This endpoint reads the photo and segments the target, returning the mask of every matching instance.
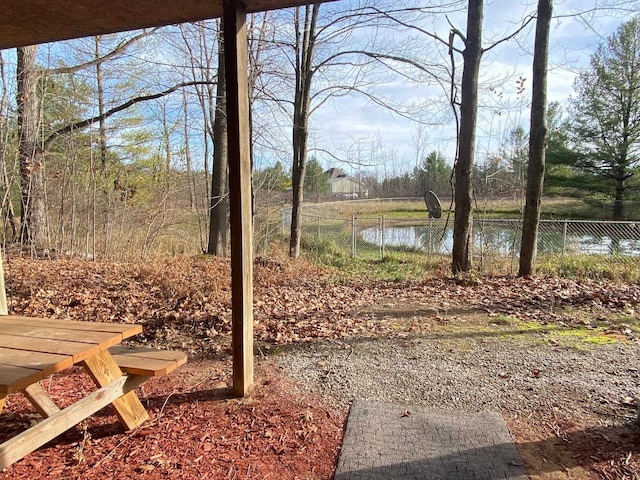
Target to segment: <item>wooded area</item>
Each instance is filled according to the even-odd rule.
[[[546,104],[545,74],[550,48],[551,0],[540,0],[509,20],[499,33],[487,27],[484,1],[474,0],[411,8],[378,2],[322,4],[248,16],[248,12],[300,2],[223,0],[223,19],[156,29],[151,26],[168,23],[163,11],[140,32],[110,35],[127,15],[111,15],[99,29],[93,12],[89,31],[99,36],[63,44],[30,46],[4,38],[17,52],[1,52],[0,180],[4,195],[6,252],[15,252],[12,309],[41,316],[108,315],[106,324],[144,318],[146,335],[140,343],[176,344],[203,359],[174,383],[154,383],[148,401],[157,422],[117,440],[107,428],[92,441],[88,423],[70,434],[81,436],[64,460],[26,462],[12,471],[17,475],[128,476],[144,473],[195,478],[209,475],[242,478],[278,476],[278,469],[315,478],[330,476],[345,421],[328,408],[300,400],[300,390],[286,386],[280,373],[296,376],[293,357],[271,346],[330,338],[344,355],[304,353],[303,375],[315,372],[316,387],[329,378],[342,385],[369,376],[364,391],[433,405],[483,409],[496,407],[508,414],[528,464],[545,463],[535,471],[564,473],[575,467],[600,472],[637,472],[636,434],[620,423],[638,404],[631,394],[636,385],[638,284],[535,276],[536,235],[546,158],[552,159],[547,193],[611,196],[613,218],[625,217],[636,181],[635,104],[638,19],[628,18],[599,38],[605,38],[576,82],[565,117],[558,103]],[[415,162],[401,158],[393,174],[371,177],[371,191],[396,178],[400,188],[452,190],[455,211],[452,259],[402,278],[393,261],[368,261],[346,272],[279,257],[255,256],[254,231],[271,228],[272,210],[293,201],[289,257],[300,255],[302,232],[296,226],[306,191],[320,197],[333,180],[350,181],[365,196],[370,192],[362,176],[324,178],[322,162],[342,162],[351,167],[386,167],[393,149],[380,148],[345,156],[314,138],[310,116],[330,103],[347,122],[354,93],[400,117],[416,119]],[[483,178],[487,196],[500,190],[526,201],[519,279],[503,276],[480,282],[471,270],[475,191]],[[376,360],[366,359],[363,374],[337,378],[334,360],[356,360],[359,347],[383,346],[389,340],[402,361],[378,349],[373,356],[391,361],[385,380],[397,380],[397,368],[423,362],[403,392],[380,382]],[[501,47],[512,43],[525,51],[534,45],[532,97],[525,77],[490,73],[483,64]],[[61,398],[85,389],[74,371],[68,377],[50,379],[51,404],[27,396],[41,414],[50,415]],[[121,370],[99,343],[95,355],[82,359],[99,386]],[[456,153],[434,149],[425,132],[449,119]],[[487,125],[486,110],[502,129],[499,150],[480,150],[479,139]],[[248,395],[254,385],[254,333],[259,340],[263,372],[255,388],[261,393],[250,400],[216,402],[220,397]],[[530,138],[519,121],[501,123],[496,119],[511,108],[530,113]],[[4,436],[31,423],[21,402],[11,399],[19,414],[2,429]],[[407,83],[431,90],[421,101],[398,102]],[[450,462],[457,471],[460,453],[483,453],[474,445],[453,455],[436,455],[435,463]],[[193,256],[195,237],[202,252],[226,255],[229,228],[231,261]],[[570,345],[615,346],[592,355],[573,355]],[[499,100],[512,82],[520,103],[508,107]],[[155,262],[83,261],[173,255]],[[609,4],[605,14],[636,12],[629,4]],[[210,371],[233,361],[233,375],[216,375]],[[83,3],[73,14],[74,28],[82,30]],[[403,86],[384,99],[379,92],[395,82]],[[332,398],[349,403],[355,397],[335,389]],[[57,17],[50,38],[66,34]],[[103,390],[86,396],[97,409]],[[23,3],[11,0],[9,12],[18,13]],[[545,148],[546,122],[554,126]],[[606,11],[595,7],[588,23]],[[19,317],[13,317],[14,332],[22,330]],[[48,325],[49,319],[35,319],[32,325]],[[124,390],[101,401],[119,400]],[[351,199],[355,191],[335,190]],[[265,395],[274,403],[261,409]],[[325,440],[322,453],[312,447]],[[56,422],[55,412],[42,428]],[[434,348],[434,336],[446,340]],[[529,34],[536,24],[535,44]],[[286,398],[270,394],[286,390]],[[240,424],[242,436],[231,433]],[[636,230],[630,221],[621,228]]]
[[[534,49],[528,42],[534,25],[551,21],[551,2],[529,5],[501,36],[483,40],[483,24],[488,22],[482,0],[417,8],[367,1],[317,5],[250,15],[248,29],[250,148],[254,177],[252,197],[253,227],[256,232],[270,231],[278,208],[289,201],[293,204],[289,252],[292,257],[300,255],[300,215],[303,202],[326,193],[326,182],[307,179],[306,170],[311,161],[314,179],[330,164],[346,165],[371,196],[421,196],[428,190],[455,199],[453,273],[466,272],[472,268],[469,250],[474,204],[478,196],[510,195],[525,198],[533,211],[525,209],[527,258],[521,274],[535,271],[535,226],[542,185],[540,156],[548,158],[544,193],[611,198],[615,206],[604,218],[629,219],[627,204],[637,199],[638,130],[636,104],[639,28],[635,17],[625,22],[600,45],[591,58],[592,68],[575,77],[575,94],[567,102],[547,104],[544,82],[538,79],[547,67],[534,67],[533,101],[527,97],[525,72],[488,81],[482,70],[492,68],[485,55],[506,44]],[[89,258],[119,258],[200,251],[228,256],[229,197],[224,93],[224,47],[220,20],[203,21],[130,33],[114,34],[1,52],[0,157],[5,241],[20,243],[39,256],[54,252]],[[365,157],[316,146],[312,116],[327,104],[341,104],[356,98],[416,122],[414,165],[399,167],[396,153],[382,144]],[[520,123],[511,124],[496,150],[477,152],[476,129],[483,110],[510,108],[531,112],[530,136]],[[380,91],[390,79],[441,91],[418,110]],[[456,149],[454,154],[431,147],[425,125],[434,120],[455,125]],[[548,50],[554,46],[553,28],[546,43],[536,38],[534,61],[547,62]],[[446,31],[426,27],[431,19],[460,18],[466,14],[466,25],[459,27],[450,20]],[[633,7],[622,3],[595,12],[599,15],[623,15]],[[501,99],[509,84],[515,84],[518,104],[508,107]]]

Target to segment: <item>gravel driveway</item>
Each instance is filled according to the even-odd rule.
[[[326,394],[341,406],[347,406],[354,399],[411,404],[474,411],[489,410],[514,415],[528,415],[539,409],[552,410],[566,417],[598,414],[600,421],[627,422],[635,417],[640,385],[640,345],[617,343],[580,349],[559,347],[532,342],[530,338],[512,338],[504,339],[469,336],[441,338],[434,335],[405,339],[361,339],[316,343],[291,349],[278,356],[278,361],[304,388]]]

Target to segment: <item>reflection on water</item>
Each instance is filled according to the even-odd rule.
[[[613,229],[608,234],[598,233],[602,230],[602,224],[598,222],[569,224],[570,228],[560,222],[555,222],[560,227],[547,230],[540,228],[538,240],[538,253],[549,254],[559,253],[640,256],[640,231],[632,224]],[[430,253],[451,254],[453,242],[453,230],[451,226],[444,228],[444,224],[433,224],[429,225],[384,227],[384,247],[406,248]],[[489,225],[474,226],[474,248],[475,252],[487,251],[506,256],[520,252],[520,227],[518,222],[497,222]],[[380,227],[372,227],[361,231],[361,239],[368,243],[380,247],[382,242]]]

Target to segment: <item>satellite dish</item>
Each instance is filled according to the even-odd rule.
[[[442,212],[441,203],[436,194],[432,191],[427,191],[424,196],[426,206],[429,213],[429,218],[433,218],[437,219],[441,218]]]

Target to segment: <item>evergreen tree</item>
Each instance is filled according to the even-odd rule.
[[[329,189],[328,176],[319,163],[313,156],[312,158],[307,161],[304,180],[304,191],[310,194],[314,194],[317,196],[328,193]]]
[[[614,198],[613,219],[625,218],[624,205],[635,176],[640,156],[640,22],[635,18],[619,26],[617,31],[598,47],[591,59],[591,68],[578,77],[575,84],[576,96],[571,102],[574,133],[580,154],[576,166],[584,172],[592,174],[604,180],[607,187],[607,193]]]
[[[559,102],[553,102],[548,105],[547,116],[547,125],[548,129],[545,154],[546,162],[546,168],[544,184],[546,193],[550,194],[565,195],[577,194],[589,184],[589,190],[593,190],[593,175],[587,175],[576,167],[579,153],[574,149],[570,138],[571,134],[569,122],[562,118],[562,110]]]
[[[415,193],[419,196],[423,196],[425,192],[430,190],[439,195],[451,195],[451,178],[452,168],[448,163],[445,157],[439,152],[433,151],[423,160],[422,164],[414,169],[414,176],[416,179],[418,191]]]
[[[262,170],[258,171],[254,174],[254,183],[256,188],[262,189],[268,191],[283,191],[291,186],[291,177],[285,170],[281,162],[279,160],[272,166],[267,167]]]

